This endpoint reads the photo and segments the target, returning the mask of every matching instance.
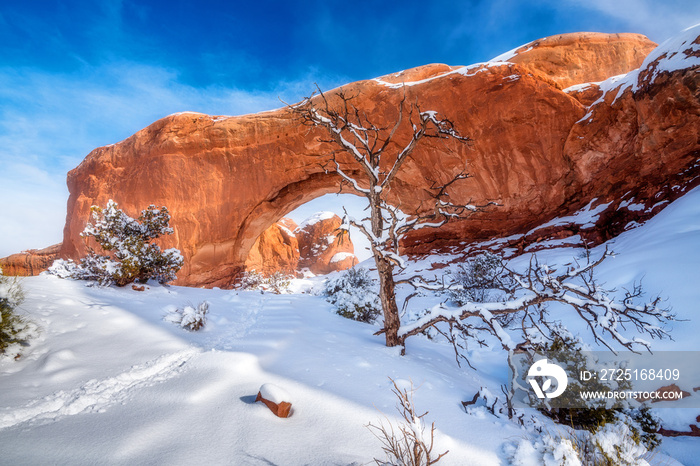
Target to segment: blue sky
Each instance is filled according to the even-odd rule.
[[[311,93],[316,82],[324,89],[429,63],[468,64],[484,61],[520,45],[545,36],[575,31],[638,32],[659,42],[700,21],[700,3],[696,0],[647,1],[571,0],[519,2],[510,0],[469,1],[447,0],[421,1],[295,1],[135,1],[131,0],[47,1],[0,2],[0,257],[29,248],[40,248],[61,241],[67,195],[64,176],[95,147],[118,142],[165,115],[186,110],[215,114],[237,115],[280,107],[279,98],[292,103]]]

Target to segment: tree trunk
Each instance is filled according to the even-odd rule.
[[[380,287],[380,297],[384,318],[384,326],[386,341],[386,346],[391,347],[400,345],[401,342],[398,336],[398,331],[400,327],[400,321],[398,308],[396,303],[395,290],[395,284],[393,274],[393,265],[385,259],[375,257],[379,277]]]
[[[380,286],[379,293],[384,319],[384,326],[386,341],[386,346],[391,347],[397,346],[401,343],[398,336],[398,332],[400,325],[400,319],[395,294],[395,284],[393,274],[393,264],[385,258],[383,254],[376,249],[381,245],[373,244],[372,249],[379,278],[379,282]],[[375,184],[370,181],[370,192],[367,197],[369,201],[371,214],[371,229],[376,238],[382,237],[384,230],[384,222],[381,210],[381,192],[375,189]]]

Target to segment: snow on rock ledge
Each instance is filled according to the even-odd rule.
[[[645,57],[653,50],[656,44],[643,35],[626,33],[612,34],[585,32],[578,32],[542,38],[519,47],[492,59],[490,63],[506,62],[518,64],[541,79],[549,82],[562,90],[578,84],[601,81],[611,76],[622,74],[640,66]]]
[[[622,75],[610,77],[597,85],[599,96],[586,110],[586,114],[574,125],[565,144],[564,154],[570,160],[575,160],[575,178],[583,183],[581,192],[571,194],[582,208],[586,200],[595,197],[602,203],[611,203],[599,216],[597,232],[599,238],[586,238],[596,243],[619,234],[631,222],[645,221],[700,181],[700,168],[697,163],[700,150],[700,95],[697,91],[700,81],[700,25],[688,29],[653,50],[638,69]],[[600,180],[606,180],[608,188],[594,193],[588,188]]]

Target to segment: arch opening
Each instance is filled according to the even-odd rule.
[[[353,227],[347,233],[338,229],[345,213],[356,218],[363,218],[366,202],[364,198],[351,194],[325,193],[292,208],[269,226],[256,238],[245,259],[245,268],[267,275],[277,272],[296,275],[321,275],[349,268],[371,257],[368,241],[360,231]]]

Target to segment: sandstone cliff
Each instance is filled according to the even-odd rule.
[[[509,62],[519,64],[537,77],[552,84],[561,90],[577,84],[602,81],[610,77],[624,74],[637,67],[657,45],[641,34],[570,33],[540,39],[524,45],[491,60],[493,62]],[[631,68],[629,64],[638,64]]]
[[[299,243],[300,259],[299,268],[308,268],[313,274],[325,274],[335,271],[348,269],[359,262],[354,254],[354,247],[347,232],[339,229],[342,223],[340,217],[330,212],[321,212],[306,220],[296,228],[295,233]]]
[[[286,274],[294,274],[299,266],[299,245],[297,237],[293,232],[297,226],[293,220],[286,218],[282,218],[262,233],[255,242],[246,259],[245,266],[246,270],[254,270],[265,275],[280,271]]]
[[[246,269],[268,274],[280,271],[290,274],[306,269],[317,275],[348,269],[359,262],[354,254],[354,246],[347,233],[339,231],[341,220],[337,215],[327,212],[320,212],[306,220],[299,226],[290,218],[283,218],[271,226],[261,234],[253,246],[245,262]]]
[[[0,259],[0,269],[4,275],[13,276],[29,276],[36,275],[45,270],[57,259],[60,257],[61,244],[57,244],[40,250],[32,249]]]

